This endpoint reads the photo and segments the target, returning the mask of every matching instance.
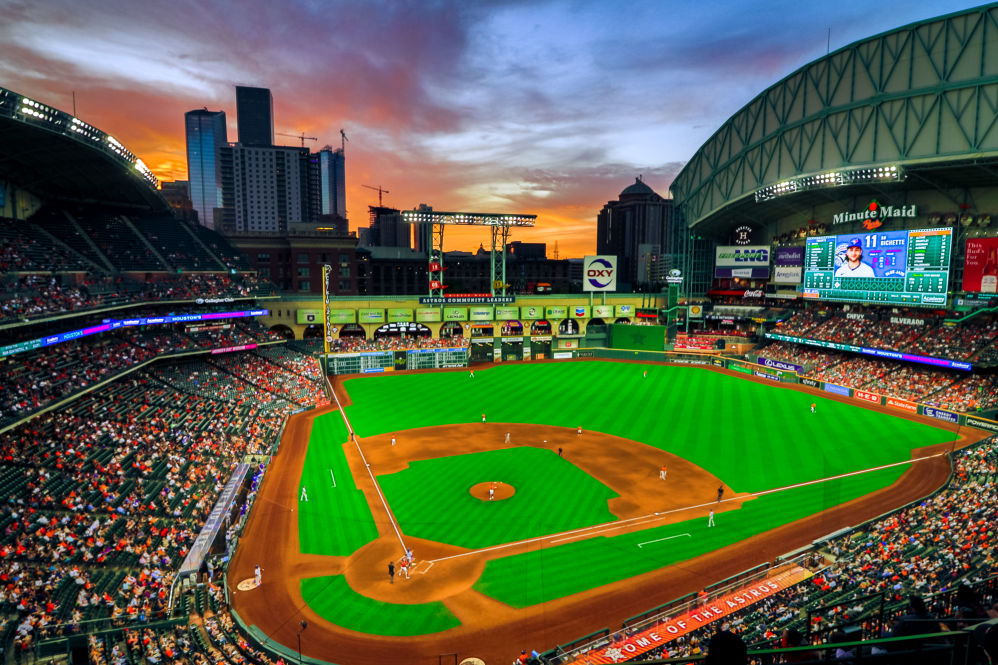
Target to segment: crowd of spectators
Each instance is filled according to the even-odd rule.
[[[168,300],[229,299],[274,294],[274,288],[269,282],[251,273],[244,273],[233,275],[221,273],[190,273],[179,275],[165,275],[154,281],[138,281],[127,277],[80,274],[78,282],[67,277],[50,274],[34,274],[10,276],[0,282],[0,321],[27,320],[71,312],[79,312],[108,306]]]
[[[195,390],[193,381],[177,384],[176,375],[205,377],[202,360],[140,372],[0,435],[0,502],[7,504],[0,543],[0,580],[7,582],[0,591],[3,608],[17,615],[17,648],[24,651],[42,636],[76,630],[80,622],[102,618],[130,622],[164,618],[173,576],[237,462],[248,454],[266,454],[283,420],[297,404],[270,391],[250,387],[268,365],[296,384],[303,380],[258,355],[247,363],[230,362],[209,372],[223,374],[210,391]],[[162,636],[152,636],[158,644],[146,643],[144,653],[162,656],[177,646],[162,643]],[[110,662],[117,662],[114,650],[92,641],[90,646]],[[246,391],[232,389],[238,381],[249,387],[253,399],[245,399]],[[117,651],[133,652],[126,640]],[[140,641],[151,638],[138,631]],[[279,381],[269,373],[272,386]]]

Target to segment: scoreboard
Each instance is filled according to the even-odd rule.
[[[822,300],[919,305],[946,305],[952,242],[952,228],[857,233],[811,238],[806,240],[804,262],[804,281],[801,291],[802,297]]]
[[[332,375],[347,374],[378,373],[395,370],[434,369],[468,366],[468,350],[465,346],[455,348],[439,348],[333,353],[326,356],[328,371]]]

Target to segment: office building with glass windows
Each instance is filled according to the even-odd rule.
[[[227,144],[226,117],[224,111],[210,111],[205,108],[185,113],[185,134],[191,203],[198,216],[200,224],[209,228],[218,228],[221,224],[216,220],[223,205],[222,194],[222,177],[219,165],[219,149]]]

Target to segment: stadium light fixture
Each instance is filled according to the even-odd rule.
[[[850,185],[883,182],[900,182],[905,180],[905,174],[902,168],[896,165],[883,165],[879,166],[836,170],[789,179],[758,189],[754,194],[754,199],[758,203],[795,193],[818,189]]]

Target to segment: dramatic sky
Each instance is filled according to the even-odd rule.
[[[340,145],[340,128],[346,132],[347,207],[351,230],[367,225],[367,206],[378,202],[378,193],[364,185],[385,188],[384,204],[406,210],[424,202],[439,210],[537,213],[534,230],[514,230],[511,240],[548,243],[548,256],[575,257],[595,251],[595,220],[600,208],[639,176],[662,196],[683,164],[728,117],[770,85],[830,49],[906,24],[975,5],[942,0],[838,0],[832,1],[633,0],[629,1],[503,0],[243,0],[239,2],[116,0],[0,0],[0,85],[71,113],[75,91],[77,116],[113,135],[145,162],[161,180],[186,179],[183,113],[196,108],[226,111],[230,140],[236,140],[235,84],[269,87],[275,98],[275,131],[319,137],[307,146]],[[486,229],[447,231],[445,249],[471,249],[490,240]],[[297,145],[299,139],[278,136],[282,143]]]

